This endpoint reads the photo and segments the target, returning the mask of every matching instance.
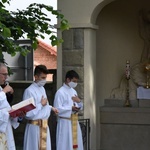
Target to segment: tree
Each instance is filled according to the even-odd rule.
[[[46,11],[51,13],[57,17],[59,21],[59,27],[62,31],[70,28],[67,20],[65,19],[63,14],[62,14],[58,11],[53,9],[53,7],[42,4],[40,4],[34,3],[29,5],[25,10],[21,10],[17,9],[17,11],[12,11],[6,10],[5,3],[6,3],[10,4],[10,0],[1,0],[0,5],[0,61],[5,62],[3,52],[5,52],[11,55],[11,56],[15,56],[17,52],[19,52],[23,55],[25,56],[31,50],[29,50],[24,47],[20,47],[15,41],[16,41],[21,38],[25,38],[25,36],[32,41],[32,47],[35,51],[38,43],[37,38],[41,38],[44,39],[44,35],[42,34],[46,33],[48,35],[51,42],[52,46],[57,45],[58,45],[63,42],[63,40],[57,38],[52,30],[54,27],[55,29],[54,25],[51,25],[51,19],[47,17],[47,15],[43,12],[44,8]]]

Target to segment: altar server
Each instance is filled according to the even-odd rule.
[[[48,119],[52,109],[57,115],[57,109],[49,105],[45,90],[43,86],[45,85],[46,81],[47,73],[48,73],[47,69],[45,65],[39,65],[35,67],[34,73],[35,81],[26,89],[25,90],[23,97],[24,100],[29,98],[32,97],[34,98],[36,108],[30,111],[26,114],[27,123],[25,131],[24,140],[24,150],[51,150],[51,144],[50,133],[48,123]]]
[[[65,82],[63,85],[56,93],[54,101],[54,108],[55,106],[58,110],[59,111],[58,116],[57,128],[56,139],[56,146],[57,150],[83,150],[83,146],[82,135],[80,127],[78,120],[78,111],[82,109],[83,108],[83,104],[77,95],[77,93],[74,88],[77,86],[77,81],[78,83],[79,75],[73,70],[71,70],[66,73]]]

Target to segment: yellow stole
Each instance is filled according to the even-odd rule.
[[[77,133],[78,132],[77,127],[78,117],[78,113],[73,114],[71,115],[72,127],[72,135],[73,145],[73,149],[76,150],[77,150],[78,146]]]
[[[47,142],[46,144],[47,136],[47,131],[48,121],[46,120],[42,120],[38,119],[40,120],[28,120],[28,123],[35,125],[38,125],[40,128],[40,135],[39,146],[39,150],[46,150],[46,148]]]
[[[47,120],[42,120],[40,128],[40,150],[46,150],[46,146],[47,132],[47,128],[48,124],[47,126]]]

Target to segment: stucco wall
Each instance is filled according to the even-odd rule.
[[[104,99],[109,98],[111,93],[112,89],[120,86],[121,79],[122,79],[125,74],[126,60],[130,60],[130,65],[131,69],[136,64],[140,62],[141,56],[144,46],[144,40],[140,37],[139,20],[139,12],[140,10],[145,8],[150,5],[150,1],[138,1],[138,3],[137,4],[135,0],[131,2],[131,1],[128,0],[124,1],[116,1],[110,4],[103,8],[99,15],[97,21],[98,26],[99,24],[99,28],[97,32],[97,56],[96,54],[97,61],[96,65],[100,67],[97,70],[97,75],[99,78],[97,84],[97,95],[100,99],[100,101],[98,101],[99,105],[103,106],[104,100]]]
[[[99,11],[99,7],[98,5],[103,2],[102,6],[103,5],[105,5],[110,2],[114,0],[81,0],[83,1],[79,0],[75,0],[77,1],[71,0],[63,0],[65,1],[58,0],[58,7],[60,11],[61,9],[61,11],[69,21],[71,24],[71,26],[75,27],[79,26],[79,27],[83,26],[87,26],[89,24],[94,23],[90,21],[94,21],[94,20],[97,15],[96,15]],[[95,17],[91,15],[94,13]],[[96,7],[98,7],[98,12],[96,8]],[[94,19],[91,18],[94,17]]]

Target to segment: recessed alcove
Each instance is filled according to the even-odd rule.
[[[129,1],[131,0],[116,0],[106,5],[100,12],[97,18],[96,24],[100,27],[97,32],[97,47],[96,54],[97,74],[96,86],[97,92],[96,97],[98,98],[97,103],[99,107],[100,135],[100,148],[106,150],[149,150],[150,145],[149,141],[150,137],[150,99],[138,99],[136,96],[136,90],[139,86],[135,82],[135,78],[131,73],[129,93],[134,92],[134,96],[129,98],[131,107],[125,107],[126,95],[126,78],[125,74],[126,66],[126,61],[130,59],[130,63],[131,71],[134,67],[136,68],[141,61],[142,53],[144,49],[145,40],[141,37],[139,19],[139,15],[141,10],[150,10],[150,1],[142,0],[137,1],[135,0]],[[119,94],[115,94],[111,98],[111,94],[114,88]],[[121,98],[120,94],[123,90],[125,92]],[[123,87],[121,91],[119,87]]]
[[[141,10],[148,10],[150,5],[150,1],[142,0],[138,1],[134,0],[130,1],[131,0],[125,0],[121,1],[117,0],[110,3],[103,8],[98,15],[96,23],[99,27],[97,31],[97,42],[96,61],[97,67],[98,65],[97,72],[97,80],[96,84],[97,90],[97,97],[102,99],[98,101],[99,106],[104,106],[104,100],[110,98],[111,93],[113,88],[119,88],[121,81],[124,77],[125,73],[126,61],[130,59],[130,66],[131,68],[140,63],[142,54],[144,47],[144,41],[140,34],[139,19],[139,14]]]

